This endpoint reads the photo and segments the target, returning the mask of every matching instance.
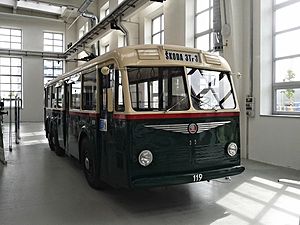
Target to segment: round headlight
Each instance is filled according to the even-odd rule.
[[[138,160],[141,165],[145,167],[151,164],[151,163],[153,159],[153,155],[152,155],[151,151],[147,150],[143,150],[139,155]]]
[[[238,150],[237,144],[232,142],[232,143],[229,144],[227,148],[227,151],[228,155],[232,157],[236,155]]]

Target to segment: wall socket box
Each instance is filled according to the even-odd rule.
[[[252,96],[247,96],[246,99],[246,114],[247,116],[253,118],[251,117],[255,117],[255,98]]]

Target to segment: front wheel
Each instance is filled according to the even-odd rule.
[[[81,158],[81,162],[85,176],[90,186],[95,189],[102,189],[106,186],[105,185],[100,179],[96,170],[97,166],[95,158],[92,153],[92,150],[88,138],[84,137],[81,141],[80,144]]]
[[[47,136],[50,149],[52,150],[50,151],[55,151],[55,148],[54,137],[52,129],[51,128],[48,132]]]

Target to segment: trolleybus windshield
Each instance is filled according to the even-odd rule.
[[[230,109],[234,109],[236,106],[233,89],[231,82],[229,73],[227,72],[206,70],[195,68],[186,68],[187,80],[187,84],[186,86],[184,67],[128,67],[128,75],[132,108],[137,111],[181,111],[188,110],[190,106],[187,89],[190,91],[193,107],[197,110],[207,110]]]
[[[131,99],[132,108],[137,111],[179,111],[188,110],[190,106],[188,98],[187,84],[186,86],[184,67],[128,67],[128,75]]]
[[[234,109],[236,106],[235,100],[233,94],[233,88],[230,79],[229,73],[217,71],[213,71],[205,70],[194,68],[187,68],[188,85],[191,92],[191,96],[193,107],[198,110],[208,110],[215,109],[213,110],[224,109]]]

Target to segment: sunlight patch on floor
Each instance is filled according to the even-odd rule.
[[[230,225],[228,224],[235,225],[250,225],[249,223],[236,216],[232,215],[228,215],[230,216],[227,216],[223,218],[219,219],[216,221],[210,224],[211,225],[224,225],[226,224]]]
[[[298,225],[299,223],[299,217],[297,216],[291,215],[289,214],[276,209],[270,209],[263,217],[260,221],[262,224],[267,225]]]
[[[225,223],[225,217],[215,222],[221,222],[213,224],[251,224],[274,225],[300,225],[300,189],[286,185],[279,184],[273,181],[258,177],[253,177],[247,182],[243,183],[222,198],[217,203],[232,213],[232,218],[237,218],[241,220],[241,222],[231,222]]]

